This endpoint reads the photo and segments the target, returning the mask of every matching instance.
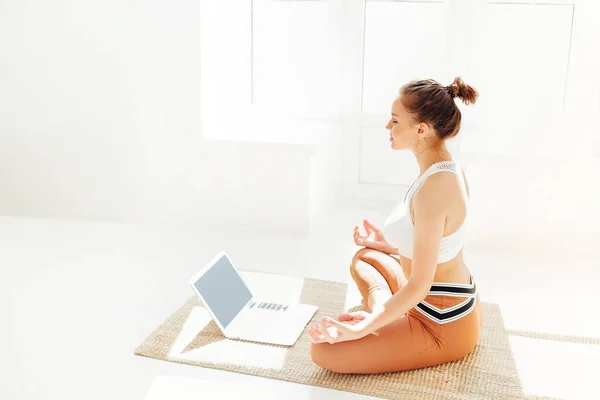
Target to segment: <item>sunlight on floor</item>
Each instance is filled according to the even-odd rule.
[[[577,306],[573,304],[574,296],[566,294],[552,293],[545,294],[532,293],[528,294],[519,294],[497,300],[502,312],[504,325],[507,330],[541,332],[548,334],[595,338],[600,338],[600,320],[589,316],[596,314],[595,305],[599,301],[591,296],[588,300],[581,294],[577,294]]]
[[[597,320],[591,318],[594,301],[587,301],[579,294],[576,308],[573,303],[573,297],[566,293],[534,293],[533,288],[531,293],[514,295],[499,300],[503,320],[511,350],[524,394],[528,395],[567,398],[590,398],[589,394],[595,390],[598,369],[597,362],[600,358],[600,325]]]
[[[377,398],[352,393],[264,378],[256,377],[251,377],[240,375],[233,385],[230,374],[211,378],[201,377],[188,377],[159,375],[154,378],[144,400],[159,400],[216,399],[235,400],[245,398],[267,400],[278,400],[282,399],[291,400],[374,400]]]
[[[259,346],[253,343],[234,340],[227,340],[220,332],[218,339],[212,343],[195,348],[188,348],[197,336],[211,321],[211,317],[207,310],[201,307],[194,307],[191,311],[183,326],[181,331],[170,350],[167,356],[183,360],[202,360],[206,362],[225,363],[255,367],[282,369],[286,360],[287,348],[263,345]]]
[[[590,393],[594,393],[597,389],[598,369],[597,363],[600,358],[600,345],[595,345],[563,342],[510,335],[509,342],[519,375],[523,392],[528,395],[556,397],[563,398],[590,398]]]
[[[220,382],[212,380],[195,379],[173,376],[157,376],[146,395],[145,400],[187,399],[194,399],[198,398],[211,399],[231,399],[248,398],[250,393],[252,398],[259,394],[261,399],[265,400],[274,399],[278,399],[280,394],[277,388],[263,384],[259,381],[240,384],[238,381],[234,386],[228,382]]]
[[[200,332],[206,328],[213,319],[206,309],[199,307],[194,307],[191,311],[183,325],[183,326],[178,336],[171,347],[168,356],[173,357],[177,356],[178,357],[182,355],[187,347],[194,339],[198,334]]]

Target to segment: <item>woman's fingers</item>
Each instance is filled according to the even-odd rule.
[[[355,234],[362,237],[364,236],[360,234],[360,231],[358,227],[359,226],[355,226],[354,231]],[[365,237],[368,236],[368,232],[367,230],[367,235],[365,235]]]
[[[352,314],[346,313],[339,316],[343,319],[338,318],[338,320],[326,317],[323,317],[320,322],[309,329],[309,334],[313,343],[328,343],[333,344],[348,339],[340,338],[340,337],[344,332],[349,333],[346,323],[352,325],[361,321],[358,319],[354,319],[350,321],[341,321]],[[379,336],[379,331],[370,332],[372,335]]]
[[[365,221],[364,219],[363,224],[366,234],[367,238],[368,237],[370,236],[372,232],[366,220]]]
[[[360,322],[363,318],[358,317],[358,319],[356,316],[346,313],[342,314],[336,319],[340,322],[344,322],[350,324],[355,324]]]
[[[323,325],[330,330],[327,332],[333,331],[336,333],[336,337],[340,335],[341,334],[347,333],[348,331],[347,325],[350,325],[346,322],[340,322],[334,319],[329,318],[325,317],[324,319],[323,317]],[[326,336],[327,338],[327,333]]]
[[[365,318],[368,314],[369,313],[359,311],[356,311],[352,312],[348,312],[340,314],[340,316],[336,319],[341,322],[342,322],[354,320],[358,320],[359,321]]]
[[[358,227],[355,227],[354,233],[353,235],[355,243],[355,244],[360,245],[362,245],[364,241],[364,237],[361,236],[358,230]]]
[[[354,241],[356,245],[362,245],[362,241],[363,241],[356,233],[354,236]]]
[[[377,232],[379,229],[368,220],[365,219],[363,222],[363,223],[370,228],[373,232]]]
[[[310,336],[313,343],[322,343],[327,342],[324,335],[320,331],[317,326],[313,326],[309,331]]]
[[[327,342],[331,344],[335,343],[338,341],[338,337],[340,333],[339,329],[337,329],[337,327],[332,326],[326,321],[330,320],[332,320],[327,317],[323,317],[319,326],[320,329]]]
[[[350,321],[354,318],[353,317],[351,314],[347,313],[342,313],[344,314],[340,314],[337,319],[339,321]]]
[[[380,232],[379,231],[379,228],[378,228],[371,223],[367,220],[366,219],[363,221],[364,225],[369,227],[369,229],[376,233]]]

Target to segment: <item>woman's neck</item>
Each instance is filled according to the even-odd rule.
[[[447,149],[443,143],[433,148],[429,148],[421,154],[415,154],[416,160],[419,166],[420,172],[421,175],[432,165],[438,162],[453,160],[451,153]]]

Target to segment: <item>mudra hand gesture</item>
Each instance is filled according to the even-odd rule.
[[[320,322],[309,330],[312,343],[322,343],[327,342],[331,344],[345,341],[356,340],[365,337],[370,333],[365,329],[367,324],[373,315],[364,311],[358,311],[354,312],[346,313],[340,315],[337,320],[329,317],[323,317]],[[372,334],[377,336],[378,332],[372,332]]]
[[[378,228],[365,219],[363,220],[363,224],[366,234],[365,236],[361,235],[358,226],[355,226],[354,231],[354,241],[356,245],[365,247],[384,252],[388,254],[393,253],[393,248],[387,241],[382,231]]]

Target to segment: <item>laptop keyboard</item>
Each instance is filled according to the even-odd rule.
[[[279,311],[283,312],[287,311],[289,305],[286,305],[274,303],[260,302],[261,303],[255,302],[249,307],[252,308],[256,306],[257,309],[261,309],[269,311]]]

